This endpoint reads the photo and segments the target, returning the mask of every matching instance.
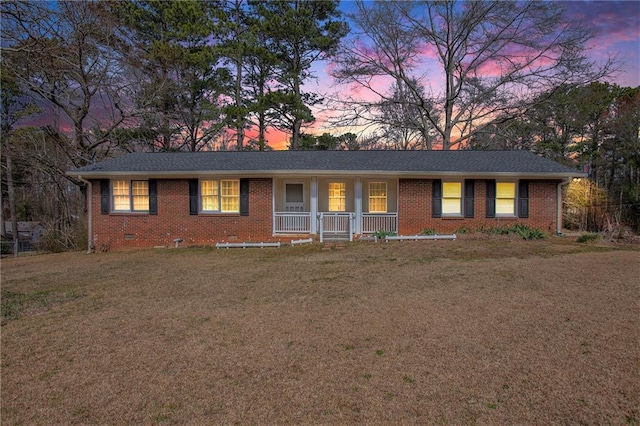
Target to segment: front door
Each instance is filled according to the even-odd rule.
[[[336,240],[351,240],[352,236],[352,217],[351,213],[347,212],[347,183],[343,180],[327,181],[327,202],[328,212],[322,213],[320,218],[321,234],[321,240],[329,239]]]

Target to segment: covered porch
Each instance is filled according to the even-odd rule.
[[[379,231],[390,232],[397,232],[397,206],[398,180],[372,177],[303,177],[299,179],[290,178],[273,179],[273,235],[300,234],[319,235],[320,240],[329,239],[352,240],[354,235],[372,234]]]

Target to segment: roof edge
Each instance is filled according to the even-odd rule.
[[[364,170],[333,170],[329,171],[319,170],[287,170],[265,171],[222,170],[195,171],[154,172],[141,171],[127,172],[116,171],[112,172],[69,171],[65,174],[69,176],[81,177],[85,179],[98,179],[120,177],[142,177],[158,179],[200,178],[214,176],[230,176],[263,178],[297,176],[321,177],[342,176],[376,176],[416,178],[435,177],[462,177],[477,178],[510,177],[541,179],[560,179],[576,177],[587,177],[586,173],[577,171],[572,172],[483,172],[435,171],[431,172],[419,171],[386,171]]]

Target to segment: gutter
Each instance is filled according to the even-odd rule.
[[[93,233],[93,215],[92,208],[93,204],[92,199],[92,186],[91,182],[85,179],[81,175],[77,175],[78,179],[83,182],[87,184],[88,197],[86,201],[87,203],[87,246],[87,254],[91,254],[93,251],[92,237]]]
[[[313,170],[204,170],[182,171],[125,171],[95,172],[89,171],[83,174],[91,179],[135,178],[177,179],[198,178],[209,178],[216,176],[251,177],[255,178],[292,177],[334,177],[338,175],[359,177],[372,176],[378,177],[383,176],[401,178],[418,178],[427,179],[451,177],[463,177],[481,179],[509,178],[532,179],[558,179],[571,178],[575,176],[575,172],[475,172],[453,171],[411,171],[361,170],[333,170],[315,169]],[[78,176],[83,173],[68,172],[67,175]]]
[[[562,233],[562,186],[569,184],[573,178],[565,178],[558,184],[557,189],[557,224],[556,235],[560,236]]]

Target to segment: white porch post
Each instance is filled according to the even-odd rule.
[[[277,210],[276,207],[276,192],[277,188],[276,183],[276,179],[272,177],[272,235],[276,235],[276,214],[275,214]]]
[[[318,204],[318,186],[317,177],[311,177],[310,200],[310,232],[313,236],[317,233],[318,225],[317,226]]]
[[[355,228],[354,232],[359,235],[362,234],[362,182],[360,177],[356,177],[354,190],[355,194],[354,206],[355,208]]]

